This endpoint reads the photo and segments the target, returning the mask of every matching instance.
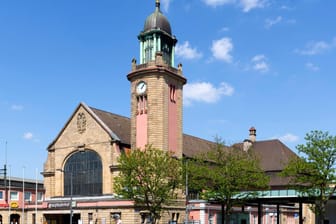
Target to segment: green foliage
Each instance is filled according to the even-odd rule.
[[[259,190],[268,188],[269,178],[260,167],[259,160],[251,149],[246,152],[240,149],[231,147],[225,147],[224,143],[219,139],[217,137],[215,146],[211,151],[202,154],[194,160],[188,163],[188,175],[190,175],[190,188],[195,189],[202,190],[202,195],[204,199],[222,204],[225,208],[226,215],[228,215],[234,205],[239,205],[249,198],[257,196],[255,190]]]
[[[163,206],[168,204],[177,197],[176,190],[180,187],[181,181],[181,163],[178,159],[174,158],[172,154],[161,150],[153,148],[149,145],[143,150],[134,150],[121,155],[118,162],[119,162],[120,173],[114,180],[114,188],[116,193],[124,197],[135,201],[135,204],[148,210],[154,220],[160,219],[160,214]]]
[[[319,222],[323,222],[323,219],[325,211],[325,205],[335,191],[336,178],[335,174],[336,156],[336,137],[328,134],[330,133],[315,130],[305,135],[306,144],[301,144],[296,147],[300,155],[300,158],[295,158],[289,162],[287,166],[283,171],[281,175],[290,178],[290,184],[300,192],[304,196],[310,197],[316,201],[313,211],[321,218]]]

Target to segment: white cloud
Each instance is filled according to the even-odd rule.
[[[256,62],[261,61],[266,59],[266,57],[264,55],[260,54],[259,55],[255,55],[251,60],[251,61]]]
[[[290,133],[288,133],[278,138],[279,140],[286,143],[290,143],[297,142],[299,139],[299,137]]]
[[[306,68],[311,71],[319,71],[320,68],[316,65],[310,62],[307,62],[305,65]]]
[[[332,42],[329,43],[324,41],[312,41],[306,44],[305,48],[303,50],[297,49],[294,52],[302,55],[308,55],[310,56],[324,53],[326,51],[336,46],[336,38],[334,38]]]
[[[281,22],[283,18],[281,16],[277,16],[277,17],[273,19],[269,19],[269,18],[265,20],[265,27],[268,29],[277,24]]]
[[[11,110],[18,111],[19,111],[23,110],[23,106],[21,105],[20,105],[15,104],[11,105]]]
[[[221,5],[234,3],[236,1],[234,0],[203,0],[205,3],[206,4],[213,7],[221,6]]]
[[[221,6],[227,4],[236,4],[242,7],[244,12],[247,12],[255,8],[263,8],[266,4],[267,0],[203,0],[203,2],[207,5],[214,7]]]
[[[234,91],[233,87],[227,83],[223,82],[217,87],[216,87],[212,84],[208,82],[197,82],[199,83],[194,83],[186,84],[184,88],[184,104],[189,105],[194,101],[209,103],[214,103],[218,101],[223,96],[229,96],[233,95]]]
[[[198,52],[196,48],[192,48],[189,43],[190,42],[186,41],[181,45],[177,44],[175,50],[176,55],[183,58],[190,59],[194,59],[202,57],[202,54],[199,52]]]
[[[233,49],[233,44],[231,39],[230,38],[224,37],[224,38],[217,40],[213,41],[211,49],[213,56],[215,59],[220,60],[225,62],[230,63],[232,62],[232,58],[231,54],[230,54]]]
[[[264,55],[260,54],[255,56],[251,59],[252,65],[252,69],[259,72],[268,72],[269,70],[269,64],[267,63],[267,59]]]
[[[253,9],[256,8],[263,8],[266,4],[266,0],[240,0],[240,4],[242,5],[243,9],[244,12],[248,12]]]
[[[25,132],[27,133],[24,133],[23,138],[27,140],[32,140],[34,136],[33,137],[33,133],[29,132]]]
[[[254,70],[262,72],[267,72],[269,70],[269,66],[268,65],[265,61],[261,61],[261,62],[256,63],[253,67]]]

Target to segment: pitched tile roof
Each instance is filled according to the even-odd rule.
[[[119,115],[91,107],[90,108],[101,121],[118,136],[122,144],[131,145],[131,123],[130,118]],[[192,157],[201,152],[205,152],[211,150],[215,143],[210,141],[193,136],[185,134],[183,134],[183,152],[184,156],[188,157]]]
[[[91,107],[89,108],[99,117],[101,121],[105,123],[105,125],[109,127],[118,137],[123,144],[130,145],[131,139],[131,125],[130,118],[115,114]]]
[[[289,182],[289,178],[280,177],[279,174],[284,168],[291,158],[298,156],[278,139],[274,139],[270,140],[259,141],[253,142],[249,150],[253,150],[260,160],[260,164],[262,168],[270,178],[270,186],[274,189],[279,188],[283,188],[283,186],[287,186]],[[243,149],[243,143],[238,143],[233,146]]]
[[[290,158],[297,155],[279,140],[273,139],[274,140],[257,141],[252,143],[250,150],[254,150],[255,152],[260,158],[261,166],[265,172],[267,172],[271,178],[270,186],[283,186],[287,184],[287,180],[283,178],[280,178],[277,174],[284,168],[286,163],[290,160]],[[89,108],[98,116],[100,120],[104,122],[106,126],[110,129],[117,135],[120,140],[121,144],[130,145],[131,139],[131,125],[130,118],[122,116],[98,109],[91,107]],[[209,151],[214,148],[215,142],[210,141],[186,134],[183,134],[183,157],[191,158],[200,153],[203,152]],[[243,149],[243,143],[238,143],[233,146]]]
[[[285,145],[280,141],[277,139],[273,139],[271,140],[266,140],[253,142],[251,148],[250,146],[250,150],[253,150],[257,155],[260,159],[261,165],[265,171],[281,171],[292,157],[297,155]],[[243,149],[243,144],[245,143],[238,143],[233,146]]]
[[[213,149],[215,145],[215,143],[210,141],[193,136],[185,134],[183,134],[183,155],[188,158],[192,158],[196,156],[196,155],[200,153],[204,153]]]

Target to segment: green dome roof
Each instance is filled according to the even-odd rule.
[[[172,33],[170,24],[167,18],[161,13],[160,8],[160,2],[157,0],[156,3],[156,10],[152,14],[148,16],[145,22],[144,29],[143,33],[154,29],[155,30],[161,30],[169,34],[170,36]]]

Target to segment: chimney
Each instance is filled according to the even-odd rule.
[[[253,127],[252,126],[249,130],[249,134],[250,140],[251,142],[255,142],[256,140],[256,129]]]
[[[252,145],[253,145],[251,140],[247,139],[246,138],[243,142],[243,151],[246,152],[250,149]]]

